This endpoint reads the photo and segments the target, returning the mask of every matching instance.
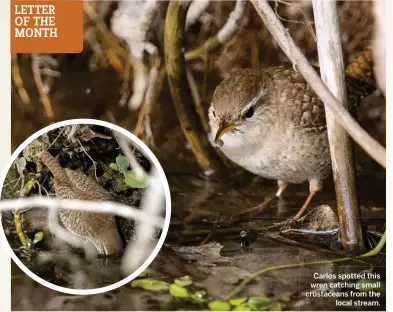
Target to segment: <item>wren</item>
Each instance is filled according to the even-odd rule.
[[[59,214],[60,219],[65,228],[72,233],[85,239],[92,243],[97,250],[97,254],[107,255],[111,255],[119,253],[123,250],[123,244],[118,231],[114,215],[103,213],[94,213],[90,212],[60,209]],[[94,181],[82,173],[62,167],[56,159],[47,151],[43,151],[40,155],[40,159],[49,169],[54,177],[54,188],[57,198],[66,199],[73,199],[93,201],[114,201],[113,196],[107,191]]]
[[[243,69],[232,72],[215,90],[209,112],[209,123],[216,143],[230,160],[256,175],[278,181],[278,190],[275,196],[247,212],[259,212],[266,207],[269,202],[275,198],[280,197],[289,183],[302,183],[308,181],[310,193],[302,208],[294,218],[295,220],[301,217],[315,194],[322,189],[324,179],[331,173],[331,160],[325,116],[324,104],[299,73],[291,68],[276,66],[259,70]],[[351,108],[370,90],[358,82],[348,78],[347,82],[348,90],[348,103]]]

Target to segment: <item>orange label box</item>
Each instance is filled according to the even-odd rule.
[[[83,49],[83,0],[58,1],[54,0],[42,1],[11,0],[11,53],[80,53]]]

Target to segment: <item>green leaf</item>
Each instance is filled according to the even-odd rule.
[[[244,297],[240,298],[232,299],[228,302],[233,306],[238,306],[246,302],[247,301],[247,297]]]
[[[191,294],[191,299],[196,302],[198,303],[202,303],[206,302],[206,295],[207,295],[206,291],[202,290],[200,291],[198,291],[193,294]]]
[[[158,291],[168,290],[170,288],[170,284],[164,281],[157,280],[148,278],[144,279],[142,279],[134,280],[131,284],[132,287],[135,288],[137,287],[142,288],[147,290]]]
[[[118,167],[120,172],[126,172],[129,166],[129,162],[127,158],[124,156],[120,155],[116,157],[116,164]]]
[[[44,237],[44,233],[41,231],[40,231],[36,233],[32,242],[33,246],[34,245],[41,241]]]
[[[25,158],[24,157],[20,157],[18,161],[18,165],[19,169],[21,172],[24,171],[25,167],[26,169],[27,162]]]
[[[271,304],[271,300],[265,295],[262,295],[258,297],[251,297],[248,301],[248,303],[251,309],[256,311],[261,310],[268,305]]]
[[[125,183],[129,186],[133,188],[145,188],[149,185],[148,184],[147,178],[145,178],[139,179],[136,175],[134,170],[130,170],[132,171],[127,170],[126,172],[123,172],[125,179]]]
[[[110,163],[109,166],[110,169],[114,171],[119,171],[119,169],[118,165],[114,163]]]
[[[268,307],[269,311],[282,311],[283,307],[284,307],[283,304],[282,304],[279,302],[275,302],[275,303],[271,305]]]
[[[216,300],[216,301],[209,302],[208,305],[211,311],[228,311],[230,310],[230,306],[228,302],[224,301],[220,301]]]
[[[170,294],[174,297],[181,298],[186,298],[190,297],[190,295],[187,289],[181,286],[175,284],[171,284],[169,290]]]
[[[190,276],[187,275],[179,278],[176,278],[174,281],[175,284],[181,286],[188,286],[192,284],[192,278],[191,280]]]
[[[237,306],[232,310],[235,311],[251,311],[251,309],[249,305],[247,304],[249,303],[245,303],[243,304],[242,304],[238,306]]]

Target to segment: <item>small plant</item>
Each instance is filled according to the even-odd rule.
[[[207,309],[214,311],[281,311],[286,305],[290,298],[280,298],[276,299],[270,298],[264,294],[256,297],[244,297],[227,300],[219,300],[208,295],[205,290],[198,290],[193,284],[192,279],[188,276],[183,276],[185,277],[176,278],[172,284],[170,284],[164,281],[147,278],[135,280],[131,283],[132,288],[137,287],[153,291],[163,291],[168,292],[175,299],[195,304],[202,305]]]
[[[139,178],[136,174],[135,170],[133,169],[129,170],[130,166],[128,159],[124,156],[120,155],[116,158],[116,164],[112,162],[109,166],[112,170],[121,172],[124,176],[124,180],[127,185],[133,188],[146,188],[148,185],[148,180],[146,176]]]
[[[39,242],[44,238],[44,233],[42,231],[38,231],[40,232],[35,233],[33,240],[31,240],[31,239],[27,237],[27,241],[28,245],[30,248],[35,245]]]

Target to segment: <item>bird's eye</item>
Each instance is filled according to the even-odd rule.
[[[216,117],[216,115],[214,110],[213,109],[212,113],[214,117],[215,119]]]
[[[254,109],[255,108],[251,107],[246,111],[245,115],[244,113],[245,118],[249,118],[253,117],[254,113]]]

